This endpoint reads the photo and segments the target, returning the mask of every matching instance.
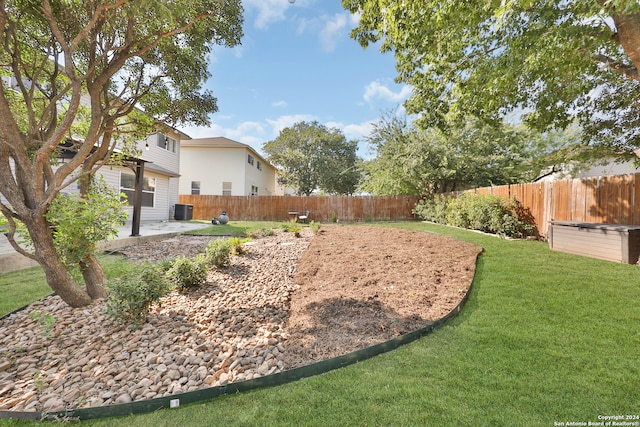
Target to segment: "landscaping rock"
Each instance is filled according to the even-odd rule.
[[[239,377],[233,372],[241,366],[244,372],[242,378],[252,378],[274,372],[274,365],[265,360],[259,368],[249,361],[257,348],[282,345],[281,338],[289,297],[295,288],[292,282],[292,270],[282,267],[292,265],[308,246],[312,233],[298,239],[291,233],[278,232],[276,236],[254,240],[246,255],[233,257],[232,266],[223,270],[211,270],[206,284],[184,296],[176,292],[163,299],[161,306],[154,309],[147,321],[136,332],[106,315],[104,303],[100,301],[81,309],[70,308],[57,297],[48,297],[0,321],[0,347],[6,354],[0,362],[0,409],[15,410],[49,411],[114,403],[122,403],[185,392],[211,386],[225,385]],[[35,315],[28,316],[37,309],[55,317],[51,336],[44,335]],[[200,245],[186,245],[191,256],[203,251],[210,238],[201,238]]]

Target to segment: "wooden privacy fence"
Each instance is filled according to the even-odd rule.
[[[532,213],[541,236],[547,236],[549,227],[549,220],[609,224],[640,225],[640,174],[622,175],[553,181],[479,188],[473,191],[483,194],[491,194],[508,198],[513,197]]]
[[[220,215],[222,210],[226,210],[231,220],[266,221],[282,221],[295,217],[288,212],[299,212],[310,211],[309,220],[324,222],[329,222],[336,219],[342,222],[401,220],[416,219],[412,212],[416,203],[421,199],[417,196],[317,196],[309,197],[287,196],[224,196],[202,195],[179,195],[179,204],[193,205],[193,219],[204,220],[209,220]]]

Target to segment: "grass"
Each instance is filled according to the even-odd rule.
[[[450,426],[552,426],[556,422],[598,422],[598,415],[640,415],[640,284],[638,267],[597,260],[550,251],[544,242],[510,241],[449,227],[418,223],[384,224],[442,234],[477,244],[486,249],[479,260],[470,299],[458,317],[434,333],[402,348],[351,366],[286,385],[221,398],[176,409],[141,415],[83,422],[83,425],[102,426],[134,425],[138,426],[211,425],[248,426],[335,426],[404,426],[427,425]],[[38,424],[24,421],[0,420],[0,425],[17,426]]]
[[[263,229],[274,228],[279,228],[288,223],[280,222],[241,221],[233,221],[223,225],[214,225],[201,229],[186,232],[185,234],[200,235],[227,236],[248,236]]]
[[[3,316],[51,293],[51,289],[46,283],[44,279],[44,275],[41,268],[37,267],[33,267],[27,269],[15,271],[10,273],[0,274],[0,306],[0,316]]]
[[[3,316],[17,309],[25,306],[52,293],[51,289],[46,283],[44,274],[39,266],[21,270],[8,273],[0,274],[0,316]],[[122,257],[113,255],[101,255],[99,259],[105,271],[107,278],[116,277],[130,266]],[[77,281],[81,281],[81,275],[79,271],[71,272]]]

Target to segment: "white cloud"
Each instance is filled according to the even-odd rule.
[[[311,121],[316,120],[314,116],[306,114],[299,114],[297,115],[287,115],[281,116],[276,119],[268,119],[266,120],[272,129],[272,136],[277,137],[281,130],[290,127],[299,122],[306,121]]]
[[[283,108],[288,106],[287,102],[283,100],[279,100],[272,103],[272,106],[275,107]]]
[[[333,51],[335,48],[338,40],[343,34],[343,30],[346,26],[347,22],[347,18],[346,14],[343,13],[334,15],[332,18],[328,18],[319,34],[321,44],[324,51],[329,52]]]
[[[352,27],[356,27],[359,25],[362,13],[358,12],[354,14],[350,14],[349,19]]]
[[[366,140],[373,130],[374,120],[360,123],[356,123],[344,125],[343,123],[337,122],[328,122],[324,124],[329,128],[336,128],[341,130],[348,141],[358,141],[358,155],[366,160],[370,159],[374,153]]]
[[[245,0],[243,2],[245,9],[250,10],[252,9],[257,10],[257,16],[254,22],[254,26],[260,29],[264,29],[268,28],[270,24],[281,21],[285,19],[285,12],[291,5],[287,0]]]
[[[371,82],[365,89],[365,92],[363,97],[365,101],[369,103],[375,99],[396,103],[401,102],[408,98],[411,94],[412,90],[410,86],[406,85],[398,92],[394,92],[386,86],[377,81]]]
[[[346,124],[339,122],[331,122],[333,121],[325,123],[325,127],[338,129],[342,131],[348,140],[361,140],[368,136],[371,132],[373,128],[373,121],[369,121],[358,124]]]
[[[327,52],[332,52],[340,40],[348,38],[348,24],[355,26],[354,16],[347,13],[338,13],[332,16],[326,15],[315,17],[311,19],[301,18],[297,19],[297,33],[300,34],[317,32],[320,44],[323,50]]]
[[[374,121],[368,121],[363,123],[357,124],[352,124],[345,126],[344,131],[346,137],[351,140],[351,139],[362,140],[370,135],[373,130]]]
[[[234,46],[236,47],[232,48],[233,56],[237,59],[239,59],[243,57],[244,51],[244,46],[240,46],[242,45],[238,46]]]

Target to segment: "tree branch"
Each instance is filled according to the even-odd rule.
[[[6,233],[4,233],[8,241],[14,250],[22,255],[35,261],[37,261],[37,257],[33,254],[27,251],[23,248],[15,241],[16,223],[14,218],[15,214],[3,204],[0,202],[0,212],[4,215],[7,220],[9,224],[9,231]]]
[[[615,60],[603,54],[592,54],[592,59],[597,62],[601,63],[605,65],[609,68],[622,74],[631,79],[636,80],[640,80],[640,75],[637,68],[633,65],[626,64]]]

